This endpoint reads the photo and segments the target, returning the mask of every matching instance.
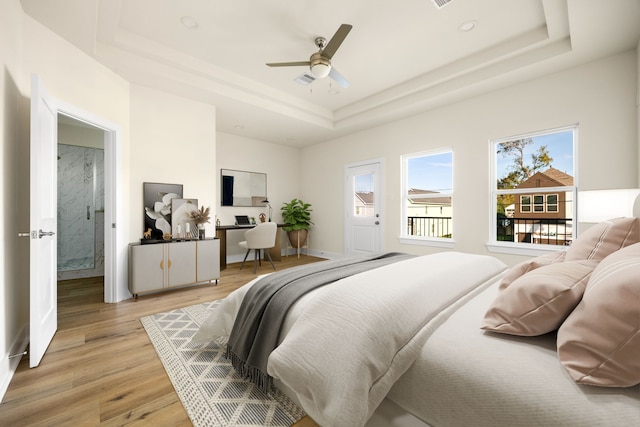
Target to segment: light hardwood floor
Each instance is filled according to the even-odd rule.
[[[139,321],[140,317],[222,298],[255,277],[251,264],[240,271],[240,264],[230,264],[222,273],[218,285],[207,285],[142,296],[136,302],[132,299],[115,304],[104,304],[102,278],[65,281],[58,284],[58,330],[39,367],[31,370],[28,366],[28,356],[23,357],[0,406],[0,426],[82,426],[107,425],[189,426],[191,423],[144,329]],[[306,256],[297,257],[293,256],[275,264],[278,270],[323,259]],[[273,271],[268,263],[263,263],[256,273],[261,274]]]

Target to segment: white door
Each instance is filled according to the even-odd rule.
[[[379,252],[383,250],[383,216],[381,176],[381,161],[350,165],[346,166],[345,199],[345,254],[363,254]]]
[[[30,368],[38,366],[57,329],[57,245],[55,232],[57,228],[57,108],[53,106],[39,77],[34,75],[32,79],[31,95],[30,166],[30,335]]]

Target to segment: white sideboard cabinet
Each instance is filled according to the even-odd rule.
[[[133,243],[129,245],[129,289],[136,298],[142,293],[166,290],[180,286],[209,283],[218,280],[220,276],[220,239],[206,239],[202,240],[176,241],[167,243],[147,244]]]

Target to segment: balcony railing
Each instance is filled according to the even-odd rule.
[[[408,225],[407,233],[409,236],[432,237],[451,238],[452,229],[451,226],[452,217],[408,217]]]
[[[571,218],[519,218],[508,217],[497,219],[497,240],[525,243],[552,245],[570,245],[572,241],[573,231],[573,223]]]

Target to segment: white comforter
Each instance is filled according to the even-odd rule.
[[[316,422],[325,427],[336,426],[363,426],[396,380],[410,367],[428,338],[446,318],[442,313],[450,306],[470,297],[476,289],[505,269],[506,265],[493,257],[447,252],[407,260],[344,279],[308,294],[292,307],[281,332],[282,342],[269,357],[268,373],[293,391],[304,409]],[[242,298],[248,287],[244,287],[229,295],[203,326],[194,340],[205,341],[228,335]]]

